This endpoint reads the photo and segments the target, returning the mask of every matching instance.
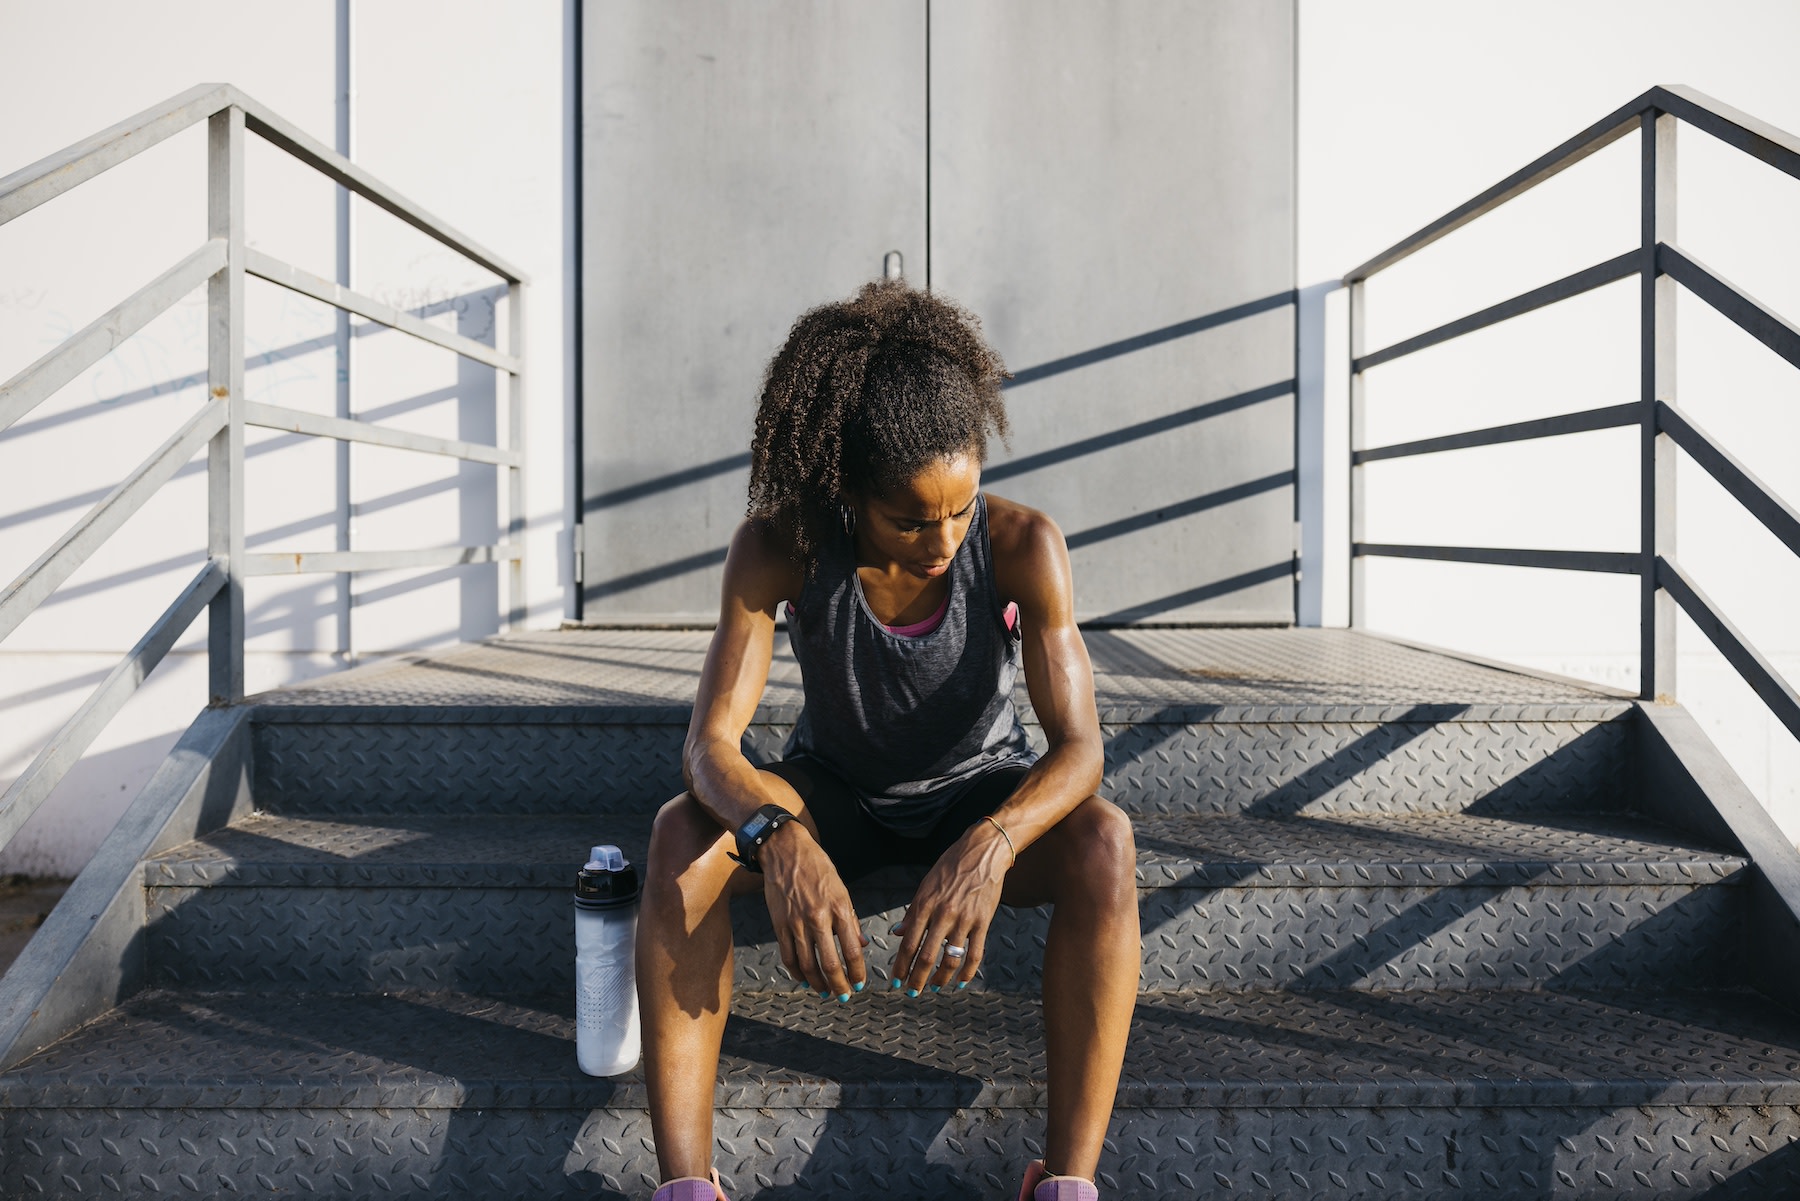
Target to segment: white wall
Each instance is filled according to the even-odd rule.
[[[1800,131],[1800,82],[1791,54],[1800,41],[1800,6],[1784,0],[1519,0],[1507,5],[1453,5],[1427,0],[1300,0],[1300,283],[1339,276],[1657,83],[1684,83],[1786,129]],[[1368,444],[1374,445],[1637,399],[1635,278],[1368,373]],[[1370,466],[1370,541],[1636,550],[1635,429]],[[1371,282],[1368,347],[1374,349],[1629,249],[1637,242],[1638,141],[1630,137]],[[1378,559],[1368,568],[1373,628],[1635,689],[1636,580]],[[1792,320],[1800,317],[1800,184],[1687,127],[1679,133],[1679,242],[1692,254]],[[1790,503],[1800,499],[1800,375],[1689,295],[1678,299],[1678,402]],[[1790,680],[1800,680],[1800,564],[1690,462],[1679,466],[1678,559]],[[1790,834],[1800,837],[1800,749],[1686,619],[1678,635],[1679,695]],[[1327,495],[1333,499],[1326,614],[1343,621],[1344,369],[1332,366]],[[1330,354],[1343,355],[1343,292],[1333,296]]]
[[[566,51],[564,0],[492,5],[470,0],[351,0],[352,158],[390,185],[527,272],[532,284],[527,305],[530,623],[553,626],[563,615],[567,559],[565,338]],[[336,140],[339,4],[187,0],[174,6],[95,0],[46,5],[0,0],[0,176],[202,81],[229,81],[330,146]],[[0,379],[9,377],[192,249],[204,237],[204,131],[198,127],[0,229]],[[197,291],[0,438],[0,580],[11,580],[202,401],[205,369],[204,290]],[[0,647],[0,787],[4,787],[198,568],[205,546],[204,454]],[[483,636],[497,629],[497,569],[480,567],[358,578],[350,648],[340,641],[341,582],[332,576],[250,581],[248,685],[255,692],[372,657]],[[0,870],[64,875],[78,868],[205,699],[204,618],[0,859]],[[494,470],[376,448],[355,449],[350,489],[355,546],[372,549],[494,541]],[[493,439],[495,374],[399,334],[368,328],[352,340],[353,409],[396,426],[483,441]],[[493,336],[496,279],[359,200],[351,219],[354,287],[481,339]],[[252,279],[248,295],[248,397],[328,413],[336,404],[335,314],[325,307]],[[334,444],[249,434],[248,533],[255,550],[332,549],[339,519]],[[248,243],[318,274],[333,275],[339,234],[334,187],[253,136],[248,137]]]

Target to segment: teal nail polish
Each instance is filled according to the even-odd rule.
[[[860,993],[864,990],[865,984],[864,982],[857,982],[853,987],[853,991]]]
[[[830,993],[821,991],[818,995],[820,999],[830,999]]]
[[[898,922],[890,927],[890,934],[895,935],[900,935],[902,932],[902,927]]]
[[[895,989],[902,987],[902,982],[899,978],[892,979],[892,987]]]
[[[966,989],[968,982],[966,981],[961,981],[957,983],[957,989],[960,990]]]
[[[906,995],[910,998],[916,998],[920,995],[919,990],[909,989]]]
[[[838,999],[840,1003],[848,1003],[851,996],[850,992],[839,995]]]
[[[933,985],[930,990],[934,993],[940,992],[940,986],[937,985]]]

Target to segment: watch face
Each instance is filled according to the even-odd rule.
[[[745,840],[753,842],[761,837],[769,825],[770,819],[760,812],[744,825],[742,835]]]

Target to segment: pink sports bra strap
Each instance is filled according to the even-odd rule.
[[[947,589],[944,600],[933,614],[918,622],[907,625],[885,625],[889,632],[902,637],[918,637],[928,634],[937,629],[949,611],[950,597]]]
[[[949,609],[950,598],[947,594],[945,599],[936,612],[922,621],[909,625],[886,625],[887,629],[895,635],[905,637],[918,637],[931,633],[941,624]],[[1018,605],[1009,601],[1003,613],[1004,624],[1009,631],[1016,630],[1018,623]],[[794,605],[790,602],[784,605],[786,615],[791,621],[794,616]]]

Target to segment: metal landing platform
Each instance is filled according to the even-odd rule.
[[[1101,711],[1188,708],[1227,718],[1234,709],[1288,715],[1301,720],[1381,720],[1422,707],[1466,707],[1479,713],[1532,711],[1576,716],[1618,710],[1620,693],[1480,663],[1349,630],[1299,628],[1099,629],[1085,632]],[[539,706],[647,709],[691,704],[711,634],[708,630],[573,629],[506,636],[447,651],[367,666],[251,699],[266,706],[413,708]],[[800,704],[799,673],[783,632],[777,633],[764,709],[777,711]]]

